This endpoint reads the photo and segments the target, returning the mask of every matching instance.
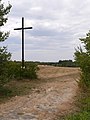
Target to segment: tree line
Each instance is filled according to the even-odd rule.
[[[49,65],[61,67],[79,67],[79,66],[75,61],[69,60],[60,60],[57,62],[38,62],[38,64],[43,65]]]

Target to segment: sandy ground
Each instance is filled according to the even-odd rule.
[[[46,82],[42,82],[38,88],[33,89],[30,95],[22,96],[23,97],[17,96],[13,98],[9,101],[7,103],[3,104],[0,105],[0,120],[55,120],[56,116],[62,114],[66,114],[73,111],[74,109],[74,103],[76,95],[77,95],[78,87],[76,80],[80,79],[79,78],[79,70],[76,68],[65,68],[46,66],[40,66],[40,69],[38,73],[38,76],[41,81],[45,81]]]

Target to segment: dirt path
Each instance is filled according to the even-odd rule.
[[[78,69],[74,68],[64,68],[54,67],[44,66],[40,66],[40,70],[38,74],[39,74],[39,78],[42,82],[38,88],[33,89],[31,94],[30,95],[22,96],[23,97],[18,96],[13,98],[8,102],[0,105],[0,120],[53,120],[58,114],[66,114],[67,112],[71,112],[74,108],[74,107],[73,103],[78,89],[78,85],[77,84],[76,79],[78,79]],[[43,82],[44,81],[46,82]]]

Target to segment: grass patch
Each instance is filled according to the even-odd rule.
[[[11,98],[12,97],[17,96],[21,96],[30,94],[32,90],[33,89],[39,86],[41,82],[37,79],[35,80],[23,80],[15,81],[17,80],[13,81],[12,81],[8,83],[2,88],[0,90],[0,103],[5,102]]]
[[[83,112],[79,112],[77,115],[77,113],[69,116],[66,118],[64,119],[67,120],[90,120],[90,113],[86,111],[81,111]]]
[[[76,104],[78,108],[78,113],[77,111],[71,114],[63,116],[62,116],[57,120],[90,120],[90,88],[82,90],[81,89],[80,95],[79,93],[78,99]]]

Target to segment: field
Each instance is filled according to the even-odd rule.
[[[58,115],[61,116],[66,114],[71,113],[76,110],[75,105],[75,101],[77,94],[79,90],[77,81],[79,80],[79,76],[80,72],[79,68],[58,67],[48,66],[44,66],[43,65],[39,66],[40,70],[38,72],[38,79],[36,80],[28,80],[21,82],[23,81],[14,81],[8,84],[8,86],[14,89],[15,95],[10,99],[4,103],[1,103],[0,106],[0,120],[54,120],[56,119]],[[15,91],[16,89],[16,93]]]

